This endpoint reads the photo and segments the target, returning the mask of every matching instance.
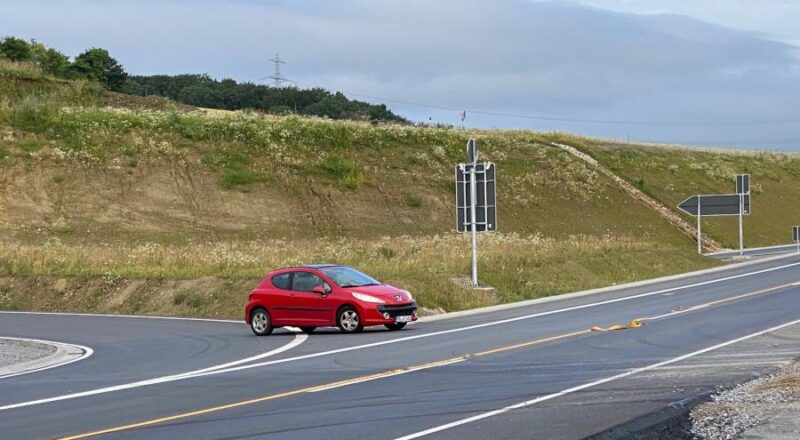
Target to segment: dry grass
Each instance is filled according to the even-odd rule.
[[[319,262],[335,262],[354,266],[390,283],[411,289],[423,306],[452,310],[550,295],[673,273],[712,265],[680,249],[631,239],[608,237],[574,237],[565,241],[512,234],[483,235],[480,240],[481,280],[498,288],[497,298],[480,298],[450,282],[448,278],[469,272],[469,246],[466,237],[448,234],[443,236],[419,237],[388,237],[372,240],[340,238],[322,238],[314,240],[273,240],[166,245],[151,243],[140,245],[109,244],[83,245],[64,245],[54,238],[42,246],[0,244],[0,275],[29,276],[101,277],[111,283],[126,279],[191,279],[205,277],[236,279],[260,278],[268,269]]]

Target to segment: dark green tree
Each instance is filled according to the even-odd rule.
[[[30,44],[32,55],[32,59],[36,64],[40,66],[43,72],[59,77],[64,78],[68,77],[70,66],[69,58],[65,55],[55,49],[46,47],[45,45],[34,41]]]
[[[109,90],[118,91],[122,90],[126,83],[127,75],[122,66],[113,58],[109,54],[107,50],[99,48],[91,48],[76,57],[71,69],[77,76],[100,82]]]
[[[32,61],[33,53],[31,48],[31,44],[24,40],[14,37],[7,36],[0,43],[0,55],[1,55],[13,61]]]

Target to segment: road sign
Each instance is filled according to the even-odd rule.
[[[800,243],[800,226],[793,226],[793,243]]]
[[[467,163],[474,164],[478,161],[478,153],[477,146],[476,142],[474,138],[470,138],[467,143],[466,147],[467,159]]]
[[[742,196],[738,194],[725,194],[723,195],[707,195],[693,196],[685,200],[677,207],[691,216],[698,216],[698,200],[699,202],[701,216],[717,216],[740,215],[740,197],[744,198],[744,209],[742,213],[745,215],[750,215],[750,194]]]
[[[740,174],[736,176],[735,180],[736,182],[736,194],[750,194],[750,174]]]
[[[476,189],[476,202],[475,206],[476,232],[494,232],[497,228],[496,195],[496,166],[491,162],[475,163]],[[457,232],[463,233],[472,231],[471,202],[472,198],[470,180],[473,164],[460,164],[455,167],[456,183]]]

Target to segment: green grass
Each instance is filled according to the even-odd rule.
[[[259,183],[265,183],[272,182],[274,179],[264,173],[241,169],[227,169],[222,176],[219,183],[222,188],[229,189],[238,188],[252,184]]]
[[[752,215],[745,218],[745,243],[750,247],[790,243],[791,226],[798,223],[800,213],[800,155],[764,152],[743,152],[662,147],[624,146],[600,143],[586,144],[583,149],[619,175],[636,184],[641,189],[670,207],[674,207],[688,197],[698,194],[725,194],[734,192],[734,174],[749,172],[752,176]],[[705,218],[703,231],[729,247],[738,247],[738,218],[734,217]]]
[[[355,162],[344,158],[338,155],[332,155],[325,160],[318,167],[322,175],[329,178],[346,188],[355,190],[359,188],[364,181],[364,171],[358,167]]]

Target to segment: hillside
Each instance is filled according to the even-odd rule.
[[[698,190],[721,190],[728,172],[746,164],[759,190],[747,230],[755,245],[784,242],[783,221],[769,220],[784,207],[797,206],[800,162],[795,156],[697,151],[612,144],[560,134],[523,131],[461,130],[242,113],[208,113],[155,98],[120,97],[87,83],[52,79],[24,65],[4,63],[0,73],[0,308],[185,314],[238,317],[247,288],[270,268],[316,261],[342,261],[412,290],[425,308],[451,310],[548,295],[680,272],[716,264],[694,255],[694,243],[655,212],[631,198],[615,182],[550,143],[559,142],[577,146],[670,207]],[[483,158],[498,164],[499,234],[481,236],[481,278],[497,289],[495,295],[479,296],[449,281],[468,272],[468,241],[453,232],[453,166],[463,158],[463,145],[469,136],[477,137]],[[729,218],[709,222],[710,235],[730,245]]]

